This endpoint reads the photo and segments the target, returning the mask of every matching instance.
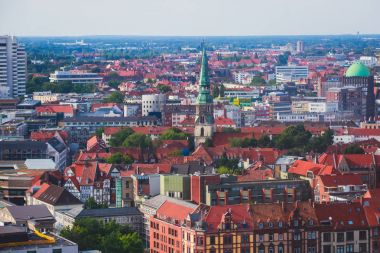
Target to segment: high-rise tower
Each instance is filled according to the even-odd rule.
[[[0,36],[0,97],[15,97],[25,95],[26,77],[27,76],[26,69],[26,54],[24,49],[21,45],[17,43],[16,38],[12,36]]]
[[[195,145],[197,146],[202,143],[204,143],[207,139],[212,138],[214,131],[214,126],[213,103],[213,98],[210,94],[210,83],[208,73],[208,60],[207,55],[205,49],[203,49],[202,54],[202,58],[200,74],[199,81],[199,92],[196,101],[196,106],[195,129],[194,128]]]

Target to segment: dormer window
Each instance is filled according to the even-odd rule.
[[[283,227],[283,224],[281,220],[278,225],[280,229],[281,228]]]
[[[272,228],[273,228],[273,223],[271,222],[269,222],[269,227]]]
[[[309,220],[308,224],[309,222],[309,226],[313,226],[314,224],[313,220]]]
[[[296,228],[299,224],[298,220],[294,220],[293,225],[294,223],[294,225]]]
[[[264,226],[263,225],[263,223],[259,223],[259,227],[261,230]]]

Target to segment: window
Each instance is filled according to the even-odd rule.
[[[269,253],[274,253],[274,248],[275,247],[271,246],[269,248]]]
[[[308,247],[308,251],[306,252],[311,253],[315,253],[316,251],[315,252],[315,247]]]
[[[346,253],[353,253],[354,251],[354,245],[352,244],[347,244],[346,247]]]
[[[340,232],[342,233],[337,233],[337,242],[344,242],[344,233]]]
[[[284,252],[283,247],[281,244],[278,248],[278,253],[283,253]]]
[[[342,245],[338,246],[337,245],[336,252],[337,253],[344,253],[345,251],[344,250],[344,246]]]
[[[281,228],[283,227],[283,223],[280,221],[278,225],[280,229]]]
[[[294,233],[293,239],[296,240],[301,240],[301,234],[299,233]]]
[[[294,253],[301,253],[301,248],[299,247],[295,247],[294,249]]]
[[[224,235],[223,239],[223,243],[226,244],[232,244],[232,236],[230,235]]]
[[[210,243],[211,245],[215,245],[215,236],[210,236]]]
[[[54,249],[53,248],[52,253],[62,253],[62,249]]]
[[[365,243],[359,243],[359,252],[364,252],[362,253],[367,252],[367,244]]]
[[[350,232],[346,232],[346,241],[353,241],[354,239],[354,232],[352,231],[348,231]]]
[[[359,234],[359,240],[366,240],[367,238],[367,231],[360,231]]]
[[[37,251],[33,250],[29,250],[31,251],[27,251],[27,253],[37,253]]]
[[[307,233],[308,239],[316,239],[316,232],[315,231],[311,231]]]
[[[283,240],[283,234],[279,233],[278,236],[278,240],[281,240],[279,241]]]
[[[273,234],[269,234],[269,241],[273,241]]]
[[[262,242],[264,241],[264,236],[263,235],[259,235],[259,241]]]
[[[249,241],[249,235],[242,235],[241,237],[241,241],[244,243],[248,243]]]
[[[270,229],[271,228],[273,228],[273,223],[271,221],[269,224]]]
[[[331,234],[329,233],[323,233],[323,242],[330,242],[331,240]]]
[[[297,227],[299,223],[298,224],[298,220],[294,220],[294,223],[293,223],[295,227]]]
[[[259,223],[259,228],[262,229],[263,227],[263,223]]]
[[[323,248],[323,253],[331,253],[331,246],[329,245],[324,245]]]

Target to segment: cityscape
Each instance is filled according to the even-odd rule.
[[[61,6],[42,0],[0,2],[0,252],[11,253],[380,253],[380,31],[376,20],[380,2],[364,0],[363,13],[352,16],[360,10],[349,0],[345,9],[333,2],[323,17],[314,17],[316,13],[327,7],[328,0],[310,0],[308,4],[300,0],[287,0],[288,5],[271,0],[267,2],[198,0],[110,1],[109,5],[100,0],[77,2],[70,0]],[[249,18],[245,16],[253,7],[258,14]],[[274,17],[263,22],[269,8]],[[285,13],[283,8],[292,4],[294,8]],[[357,18],[356,25],[347,20]],[[299,17],[295,24],[292,15]],[[329,16],[332,11],[338,16]]]

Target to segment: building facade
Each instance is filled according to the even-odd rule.
[[[13,97],[22,96],[26,94],[26,89],[27,65],[26,54],[23,46],[18,43],[15,37],[11,36],[0,36],[0,97]]]

